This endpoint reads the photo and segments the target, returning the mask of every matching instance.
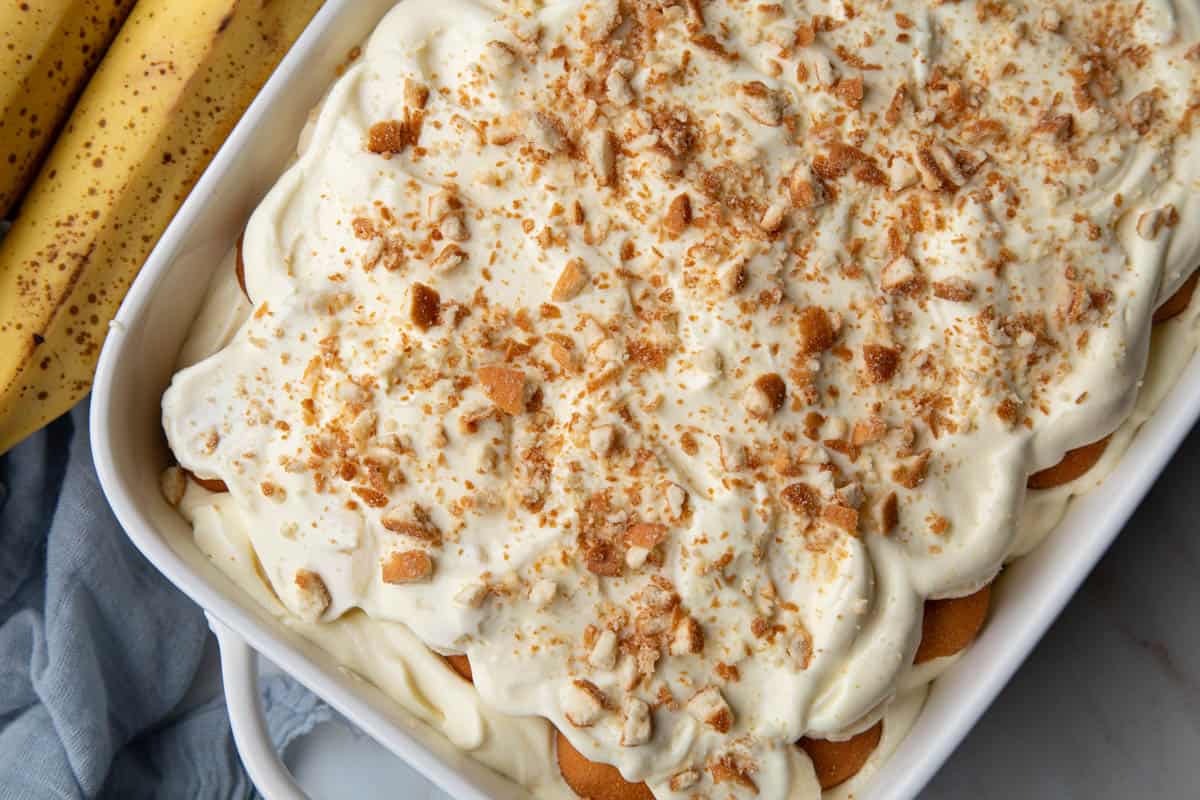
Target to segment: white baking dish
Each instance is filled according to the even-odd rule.
[[[101,356],[92,398],[92,438],[98,472],[109,501],[133,542],[158,569],[207,610],[221,643],[227,695],[237,743],[252,778],[268,798],[303,797],[270,747],[256,699],[254,650],[264,654],[456,798],[519,797],[525,793],[464,755],[377,690],[339,668],[334,658],[282,627],[211,564],[194,545],[189,524],[160,496],[159,475],[169,461],[160,422],[160,399],[171,378],[179,351],[212,273],[239,234],[247,217],[283,169],[304,121],[352,47],[362,41],[395,0],[329,0],[280,67],[212,163],[153,252],[118,313]],[[910,800],[921,790],[1008,680],[1114,538],[1200,414],[1200,364],[1192,363],[1156,414],[1139,432],[1125,456],[1099,489],[1076,501],[1058,530],[1032,554],[1006,570],[994,596],[994,612],[981,638],[934,687],[918,723],[859,800]]]

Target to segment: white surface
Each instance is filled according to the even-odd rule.
[[[414,721],[379,692],[338,670],[333,659],[286,631],[234,587],[195,548],[187,525],[160,495],[157,479],[168,458],[162,440],[158,400],[170,377],[179,348],[212,269],[235,240],[247,215],[279,172],[299,127],[345,52],[366,33],[393,0],[330,0],[246,115],[157,246],[121,308],[101,356],[92,402],[92,437],[100,479],[117,516],[138,548],[174,583],[256,647],[457,798],[513,797],[519,794]],[[936,687],[913,733],[880,772],[872,791],[859,800],[900,800],[915,796],[999,692],[1103,552],[1200,413],[1200,372],[1196,362],[1102,488],[1082,500],[1044,547],[1007,570],[996,595],[995,615],[978,643]],[[1051,706],[1043,699],[1026,722],[1029,728],[1054,729],[1052,716],[1035,713]],[[974,793],[992,776],[1026,768],[1021,764],[995,768],[967,783]],[[1108,664],[1076,661],[1071,668],[1106,671]],[[346,787],[344,763],[336,796],[352,796]],[[402,796],[394,784],[386,786],[391,797]],[[1028,740],[1027,730],[1009,736]],[[1143,688],[1135,685],[1124,690],[1136,694]]]
[[[327,723],[316,728],[311,735],[297,742],[290,748],[286,762],[293,770],[298,780],[314,800],[353,797],[357,800],[394,800],[399,797],[408,800],[443,800],[450,797],[372,739],[344,724]]]

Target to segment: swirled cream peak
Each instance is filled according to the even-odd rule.
[[[1027,474],[1113,429],[1128,411],[1144,364],[1151,310],[1196,261],[1195,135],[1197,9],[1193,3],[856,3],[554,2],[543,4],[407,0],[384,19],[359,60],[332,86],[297,160],[254,214],[244,236],[245,278],[256,310],[225,350],[177,375],[164,400],[164,428],[182,466],[227,483],[266,575],[283,603],[308,620],[331,620],[353,609],[406,625],[435,650],[469,653],[480,695],[499,711],[546,716],[588,757],[613,764],[663,798],[718,791],[738,796],[809,797],[820,791],[796,739],[851,733],[888,703],[919,642],[923,598],[965,593],[992,579],[1011,549]]]

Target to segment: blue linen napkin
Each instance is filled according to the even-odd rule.
[[[236,754],[223,701],[219,697],[191,708],[179,707],[200,666],[208,631],[202,611],[158,573],[130,543],[113,516],[98,484],[89,447],[86,402],[0,458],[0,796],[17,800],[80,798],[238,798],[254,796],[253,788]],[[332,716],[330,709],[289,678],[275,674],[263,681],[264,704],[270,729],[279,749]]]

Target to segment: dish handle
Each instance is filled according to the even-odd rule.
[[[258,654],[244,639],[215,617],[206,613],[210,627],[218,640],[222,677],[227,707],[236,748],[253,783],[266,800],[309,800],[307,795],[295,781],[276,750],[267,728],[263,712],[258,684]]]

